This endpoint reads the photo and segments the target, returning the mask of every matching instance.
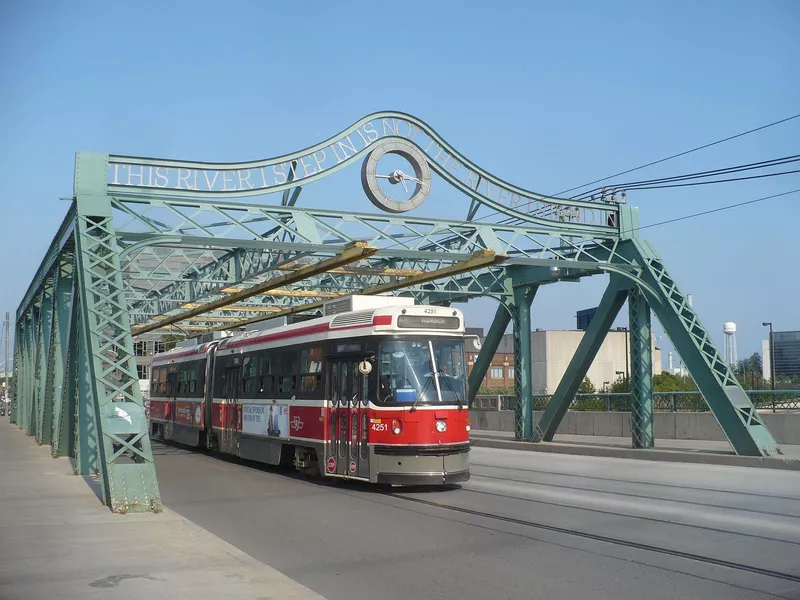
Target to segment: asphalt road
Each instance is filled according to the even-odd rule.
[[[800,598],[800,472],[559,455],[478,448],[472,449],[473,479],[459,488],[446,490],[377,489],[362,485],[317,483],[252,463],[227,460],[170,446],[154,444],[162,496],[166,505],[229,543],[332,600],[419,599],[524,599],[528,600],[723,599]]]

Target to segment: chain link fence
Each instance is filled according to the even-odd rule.
[[[595,393],[591,394],[576,394],[568,410],[575,411],[624,412],[630,412],[630,395],[626,393]],[[709,408],[700,392],[657,392],[653,394],[654,412],[708,412]],[[757,410],[785,411],[800,410],[800,390],[759,390],[746,392]],[[512,395],[480,395],[475,398],[472,408],[478,410],[517,410],[516,398]],[[553,395],[533,395],[534,412],[544,410]]]

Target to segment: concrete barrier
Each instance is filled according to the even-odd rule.
[[[712,413],[669,412],[657,412],[654,416],[654,435],[656,439],[671,439],[725,441],[726,438]],[[560,434],[596,436],[629,437],[631,433],[630,428],[630,412],[607,412],[571,411],[566,413],[557,431]],[[759,414],[779,444],[800,444],[800,413],[769,413],[763,412]],[[474,429],[492,431],[514,431],[514,411],[498,411],[470,410],[470,419]],[[542,413],[534,412],[534,417],[537,422]]]

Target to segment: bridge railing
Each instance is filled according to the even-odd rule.
[[[569,411],[630,412],[630,393],[592,393],[590,394],[576,394],[569,408]],[[653,394],[654,411],[663,412],[709,412],[708,406],[699,392],[657,392]],[[746,392],[757,409],[777,411],[800,410],[800,390],[751,390]],[[499,394],[501,395],[476,395],[472,408],[476,410],[515,410],[516,398],[512,395]],[[534,411],[543,411],[553,395],[533,395]]]

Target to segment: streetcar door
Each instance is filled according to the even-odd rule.
[[[222,430],[220,438],[220,451],[235,454],[235,435],[238,423],[237,402],[240,383],[240,369],[238,365],[234,367],[230,367],[225,370],[224,398],[221,410],[222,412]]]
[[[177,366],[171,364],[168,368],[166,383],[167,397],[167,404],[165,434],[166,439],[172,439],[176,414],[176,404],[179,391],[178,384],[178,377]]]
[[[329,362],[329,394],[332,404],[325,463],[326,472],[345,476],[369,478],[367,435],[367,405],[364,382],[365,378],[358,370],[358,360],[333,360]]]

